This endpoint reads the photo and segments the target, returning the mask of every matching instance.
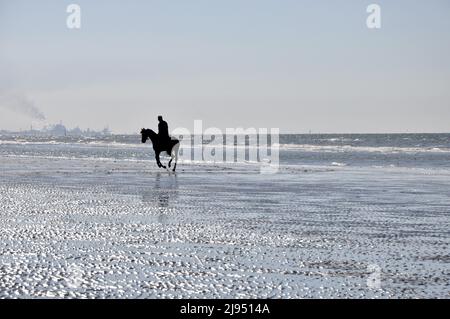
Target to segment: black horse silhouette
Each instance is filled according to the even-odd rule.
[[[178,159],[178,153],[180,145],[179,140],[172,138],[166,141],[161,141],[157,133],[150,129],[144,129],[144,127],[141,131],[142,139],[142,143],[146,143],[149,138],[152,141],[153,147],[155,153],[155,157],[158,167],[166,169],[166,166],[162,165],[160,161],[160,153],[165,151],[165,152],[172,157],[168,163],[169,169],[171,166],[171,162],[175,159],[173,170],[175,172]]]

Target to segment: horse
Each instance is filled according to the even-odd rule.
[[[166,169],[166,166],[162,165],[160,161],[160,153],[165,151],[165,152],[172,157],[168,163],[169,169],[171,166],[172,160],[175,160],[174,166],[172,171],[175,172],[178,159],[178,154],[180,143],[178,139],[172,138],[166,142],[160,141],[159,137],[157,133],[150,129],[144,129],[144,127],[141,131],[142,139],[142,143],[146,143],[147,140],[150,139],[152,143],[155,154],[155,157],[158,167]]]

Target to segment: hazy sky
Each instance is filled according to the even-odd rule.
[[[231,127],[276,127],[285,132],[450,132],[450,0],[419,1],[405,0],[387,1],[339,0],[320,1],[282,0],[250,0],[68,1],[36,1],[0,0],[0,129],[19,129],[62,121],[66,126],[101,129],[107,124],[115,132],[138,132],[141,127],[156,127],[158,114],[162,114],[169,122],[169,128],[182,127],[192,128],[194,119],[203,119],[204,126]],[[382,29],[370,31],[366,26],[366,7],[377,2],[382,8]],[[66,25],[66,6],[71,3],[80,4],[82,13],[80,30],[69,30]],[[45,114],[46,120],[32,120],[33,114]]]

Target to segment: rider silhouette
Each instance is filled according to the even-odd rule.
[[[158,116],[158,122],[159,120],[158,129],[158,136],[161,143],[165,143],[169,141],[170,139],[170,137],[168,131],[168,123],[163,120],[162,116]]]

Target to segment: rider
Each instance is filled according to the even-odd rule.
[[[170,137],[168,131],[168,126],[167,122],[163,120],[162,116],[161,115],[157,117],[159,122],[158,127],[158,136],[161,142],[166,142],[170,140]]]

